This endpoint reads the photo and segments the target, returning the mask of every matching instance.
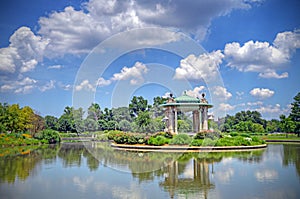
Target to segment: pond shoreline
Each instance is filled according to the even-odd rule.
[[[169,146],[171,145],[159,146],[139,145],[131,145],[121,144],[111,143],[111,147],[118,150],[136,151],[157,152],[217,152],[238,151],[245,151],[258,150],[263,149],[267,147],[267,144],[258,145],[250,146],[225,146],[221,147],[215,146],[204,146],[206,147],[199,146],[201,147],[193,146],[185,146],[175,145]]]
[[[264,141],[272,143],[277,142],[284,143],[285,142],[296,143],[300,143],[300,140],[288,140],[280,139],[276,139],[270,140],[272,139],[267,139]]]

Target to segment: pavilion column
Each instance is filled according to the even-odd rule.
[[[199,131],[200,122],[199,117],[199,111],[198,110],[194,110],[193,113],[193,129],[194,133],[198,133]]]
[[[199,116],[200,114],[199,121],[199,131],[201,132],[203,129],[203,109],[201,106],[199,110],[200,110]]]
[[[174,132],[174,116],[173,112],[172,107],[168,107],[168,119],[169,117],[168,122],[168,127],[169,133],[173,134]]]
[[[175,134],[178,134],[178,123],[177,119],[178,121],[177,114],[177,109],[175,106],[174,111],[174,121],[175,119],[174,124],[174,128]]]
[[[203,130],[206,131],[208,130],[208,108],[207,107],[203,107]]]

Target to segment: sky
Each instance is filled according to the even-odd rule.
[[[289,115],[292,99],[300,90],[300,12],[300,2],[296,0],[206,0],[197,1],[191,0],[156,0],[152,1],[142,0],[34,0],[28,1],[12,0],[0,4],[0,102],[12,104],[17,103],[22,107],[29,106],[42,116],[51,115],[59,117],[66,106],[70,106],[87,108],[91,102],[99,103],[102,109],[123,106],[127,106],[133,95],[142,96],[152,103],[155,96],[166,96],[170,93],[179,96],[185,93],[198,98],[204,92],[208,101],[215,106],[209,111],[217,118],[243,110],[257,110],[267,119],[278,119],[281,114]]]

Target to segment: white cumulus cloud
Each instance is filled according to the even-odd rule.
[[[177,79],[188,79],[197,80],[202,79],[206,81],[210,81],[214,80],[217,76],[219,72],[219,66],[222,62],[222,60],[224,56],[219,49],[218,51],[214,51],[210,53],[205,53],[198,56],[198,57],[192,54],[185,58],[180,61],[180,65],[177,69],[176,67],[174,78]]]
[[[14,33],[10,38],[10,43],[8,47],[0,49],[0,70],[4,72],[9,72],[11,73],[18,72],[22,73],[30,71],[34,69],[38,63],[40,61],[43,59],[44,51],[48,43],[48,41],[44,39],[39,36],[37,36],[32,32],[30,28],[26,27],[21,27],[14,32]]]
[[[222,111],[230,111],[235,109],[235,106],[233,105],[231,105],[227,103],[220,103],[218,109]]]
[[[111,80],[105,80],[104,78],[100,77],[97,81],[97,86],[101,87],[106,86],[111,84]]]
[[[134,85],[140,83],[144,81],[143,74],[146,74],[148,71],[148,69],[145,64],[144,64],[140,62],[136,62],[133,67],[123,67],[120,73],[115,73],[111,79],[113,81],[127,80],[130,79],[130,83]]]
[[[55,81],[54,80],[50,80],[49,82],[39,88],[40,90],[40,91],[44,92],[48,90],[56,88],[55,87]]]
[[[268,98],[273,96],[275,92],[269,89],[265,88],[255,88],[251,90],[250,93],[252,96],[257,97],[263,99]]]
[[[75,86],[75,90],[78,91],[84,90],[89,91],[93,91],[94,93],[95,89],[95,85],[89,82],[89,80],[83,80],[80,84]]]
[[[226,44],[224,51],[225,58],[228,62],[228,66],[236,69],[243,72],[255,72],[259,73],[259,77],[266,78],[275,78],[279,79],[288,77],[288,72],[278,72],[286,67],[289,62],[293,52],[298,48],[300,48],[300,30],[296,30],[293,32],[289,31],[280,33],[278,33],[272,45],[268,42],[252,41],[252,40],[247,42],[242,45],[236,42]]]
[[[221,101],[226,101],[232,97],[232,94],[229,92],[228,92],[226,88],[221,86],[217,86],[213,88],[213,94],[217,97],[221,99],[223,100]]]
[[[28,77],[22,78],[24,77],[21,77],[17,80],[10,80],[6,82],[0,87],[0,91],[3,92],[13,92],[19,94],[21,93],[26,94],[30,92],[36,87],[37,81],[37,80]]]
[[[203,91],[205,88],[205,86],[199,86],[197,87],[196,87],[192,90],[187,90],[186,93],[187,95],[197,98],[197,97],[199,98],[203,97],[200,95],[202,94],[201,91]]]

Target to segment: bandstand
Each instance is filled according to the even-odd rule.
[[[193,133],[203,132],[208,130],[208,109],[213,107],[205,98],[205,94],[202,94],[202,98],[201,99],[192,97],[192,96],[187,95],[185,91],[182,96],[175,98],[173,98],[172,93],[165,104],[159,105],[164,108],[165,112],[165,117],[164,119],[166,124],[166,128],[165,131],[170,133],[173,134],[178,134],[178,130],[177,115],[179,111],[184,112],[192,112],[193,114]]]

